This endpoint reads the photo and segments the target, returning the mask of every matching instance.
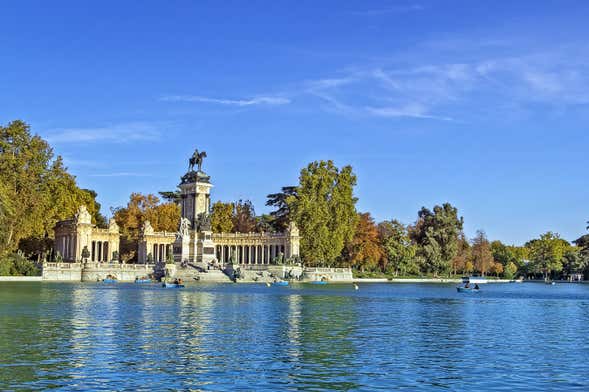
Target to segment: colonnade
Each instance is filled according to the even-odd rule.
[[[75,240],[73,235],[62,235],[60,243],[61,241],[60,248],[62,249],[57,249],[61,254],[62,258],[67,261],[71,260],[75,258]]]
[[[106,262],[110,260],[109,249],[109,241],[92,241],[91,246],[91,261]]]
[[[153,261],[156,262],[166,262],[166,257],[167,259],[168,252],[172,252],[172,248],[171,250],[172,245],[168,244],[160,244],[156,243],[152,245],[152,251]]]
[[[285,257],[285,245],[270,245],[220,245],[216,246],[216,259],[224,263],[228,263],[232,258],[235,263],[242,264],[275,264],[279,256]]]

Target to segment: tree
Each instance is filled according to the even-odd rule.
[[[573,274],[579,273],[583,273],[589,264],[589,258],[585,257],[580,249],[576,247],[569,247],[563,255],[563,271],[569,276]]]
[[[211,227],[213,232],[218,233],[228,233],[232,232],[234,227],[233,216],[233,212],[234,208],[233,203],[224,203],[220,201],[214,203],[212,207],[211,218]]]
[[[358,213],[358,222],[354,236],[351,241],[347,246],[351,264],[362,271],[366,269],[373,270],[377,268],[379,262],[383,256],[383,251],[380,245],[378,229],[369,213]]]
[[[458,251],[458,245],[459,235],[462,230],[463,224],[463,219],[458,217],[457,209],[447,202],[440,206],[436,205],[432,211],[424,207],[418,212],[418,218],[414,226],[410,228],[410,237],[418,246],[418,256],[421,256],[425,263],[423,267],[426,272],[432,272],[435,275],[449,271],[450,266],[450,262],[456,255]]]
[[[115,220],[119,226],[121,234],[120,249],[121,253],[120,256],[121,260],[128,261],[135,259],[138,240],[141,228],[145,221],[149,221],[155,231],[161,231],[176,232],[179,226],[180,218],[180,207],[173,202],[161,203],[158,197],[152,194],[145,195],[138,193],[131,193],[127,206],[118,208],[113,210],[113,215]]]
[[[233,221],[233,231],[241,233],[247,233],[254,232],[256,228],[256,220],[255,211],[252,203],[248,200],[244,201],[240,200],[234,204]]]
[[[0,257],[0,276],[37,276],[40,272],[36,265],[25,257],[22,252],[18,251]]]
[[[489,269],[491,273],[494,273],[497,277],[504,272],[504,268],[502,264],[498,262],[492,262]]]
[[[276,219],[270,214],[263,214],[256,217],[256,225],[255,230],[260,233],[265,232],[276,232],[276,226],[277,228]]]
[[[467,263],[469,263],[472,257],[471,253],[471,249],[470,245],[463,232],[460,232],[456,256],[452,259],[451,263],[453,275],[456,275],[458,271],[466,272]],[[468,272],[472,272],[472,266]]]
[[[281,192],[267,195],[267,199],[266,206],[276,207],[270,214],[274,218],[272,225],[275,231],[280,232],[285,232],[291,220],[291,206],[297,198],[297,187],[293,186],[282,187]]]
[[[486,237],[485,231],[479,230],[476,233],[475,237],[472,241],[472,247],[471,251],[474,268],[478,271],[484,276],[494,263],[493,254],[492,255],[490,244]]]
[[[172,202],[177,204],[181,202],[181,192],[177,190],[175,191],[161,191],[157,193],[162,197],[162,198],[168,202]]]
[[[286,201],[289,205],[290,212],[301,233],[301,256],[308,265],[327,265],[336,261],[342,253],[343,248],[352,240],[356,228],[357,216],[355,205],[357,200],[353,195],[353,189],[356,183],[356,177],[353,173],[351,165],[339,169],[331,161],[314,161],[301,171],[296,197],[290,195]]]
[[[504,268],[504,277],[507,279],[513,279],[517,271],[517,267],[515,263],[511,262],[509,262]]]
[[[68,173],[60,156],[54,157],[53,151],[47,142],[37,135],[31,135],[30,127],[22,121],[14,121],[5,126],[0,126],[0,188],[0,254],[5,254],[16,249],[22,240],[28,238],[43,239],[52,235],[54,226],[57,221],[72,217],[81,205],[85,204],[95,221],[100,219],[99,206],[95,199],[97,193],[77,187],[75,177]]]
[[[538,270],[543,272],[545,279],[552,273],[561,271],[563,266],[562,263],[563,256],[565,252],[570,245],[567,241],[561,239],[557,233],[548,232],[540,236],[540,238],[530,241],[525,245],[529,248],[531,260],[533,264]]]
[[[399,273],[402,275],[416,273],[418,269],[415,258],[416,252],[416,247],[411,243],[406,226],[397,220],[383,221],[378,225],[380,241],[384,250],[384,258],[386,261],[383,266],[383,269],[392,269],[396,277]]]

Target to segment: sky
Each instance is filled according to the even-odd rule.
[[[300,169],[312,161],[331,159],[339,166],[351,164],[357,176],[358,211],[370,212],[376,221],[395,218],[405,223],[415,222],[419,208],[449,202],[459,208],[468,237],[483,229],[490,238],[517,245],[551,230],[572,241],[584,233],[589,214],[589,126],[589,2],[585,1],[238,1],[22,1],[0,4],[0,124],[20,118],[53,146],[82,187],[95,189],[105,214],[110,215],[110,207],[125,206],[131,192],[152,193],[175,189],[195,148],[208,152],[203,167],[213,182],[212,200],[251,199],[258,213],[268,212],[265,195],[297,182]]]

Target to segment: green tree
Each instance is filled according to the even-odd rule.
[[[212,207],[211,218],[211,223],[212,231],[216,233],[227,233],[232,232],[234,227],[233,218],[233,212],[234,208],[233,203],[224,203],[220,201],[214,203]]]
[[[357,216],[355,205],[357,200],[353,195],[353,190],[356,183],[356,177],[353,173],[351,165],[339,169],[331,161],[314,161],[301,171],[296,197],[291,195],[287,200],[291,214],[301,233],[301,256],[308,265],[328,265],[335,262],[340,256],[344,248],[352,239],[356,228]]]
[[[266,206],[276,207],[270,214],[274,218],[271,222],[275,232],[285,232],[291,220],[291,206],[297,197],[297,187],[293,186],[282,187],[281,192],[267,195],[267,199]]]
[[[513,262],[508,262],[506,266],[504,268],[504,277],[507,279],[513,279],[517,271],[517,267],[515,263]]]
[[[58,220],[72,217],[81,205],[85,205],[96,220],[99,215],[99,205],[95,199],[96,193],[78,188],[74,177],[68,173],[60,156],[54,157],[53,151],[47,142],[37,135],[31,135],[30,127],[22,121],[14,121],[5,126],[0,126],[0,188],[0,254],[14,251],[23,239],[30,238],[42,239],[53,235],[53,227]]]
[[[539,237],[541,238],[530,241],[525,245],[529,248],[531,260],[534,266],[543,273],[546,279],[552,273],[561,271],[563,266],[562,261],[565,251],[569,248],[570,244],[561,238],[557,233],[548,232]]]
[[[417,253],[424,261],[423,269],[427,272],[431,272],[435,275],[449,271],[451,261],[456,255],[458,251],[459,235],[462,231],[463,223],[462,217],[458,217],[457,209],[447,202],[440,206],[436,205],[432,211],[424,207],[418,212],[418,218],[415,224],[410,230],[410,237],[418,247]]]
[[[589,265],[589,258],[585,257],[580,249],[576,247],[569,247],[563,255],[563,271],[568,275],[579,273],[583,273]]]
[[[416,253],[416,246],[412,244],[406,226],[397,220],[380,222],[379,227],[379,235],[380,241],[384,250],[384,254],[386,262],[383,269],[392,270],[395,276],[411,274],[418,272],[418,266],[415,259]]]

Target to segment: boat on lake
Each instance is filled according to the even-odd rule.
[[[101,281],[104,283],[117,283],[118,280],[116,276],[109,274]]]
[[[329,283],[325,280],[320,280],[318,281],[311,281],[310,284],[321,285],[325,285]]]
[[[276,281],[272,283],[275,286],[288,286],[289,284],[289,282],[287,281]]]

